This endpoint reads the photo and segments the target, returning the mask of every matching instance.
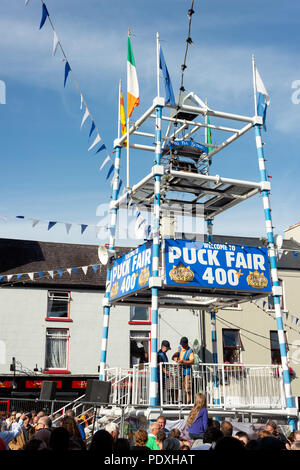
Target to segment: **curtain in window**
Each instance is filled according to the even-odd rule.
[[[67,331],[58,329],[54,330],[54,329],[47,332],[46,349],[46,369],[66,369],[67,365]]]

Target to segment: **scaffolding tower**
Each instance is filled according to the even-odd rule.
[[[287,410],[293,415],[294,404],[288,368],[286,340],[284,332],[280,300],[282,293],[278,278],[275,246],[270,207],[270,195],[271,185],[267,178],[261,133],[263,119],[257,113],[256,90],[254,69],[255,65],[253,60],[254,91],[254,116],[247,116],[219,111],[207,106],[194,92],[183,94],[174,105],[167,103],[160,95],[159,73],[157,73],[157,94],[151,106],[134,122],[127,126],[127,133],[114,141],[115,158],[112,197],[110,205],[110,236],[109,240],[106,291],[103,304],[104,312],[100,367],[100,380],[104,380],[104,371],[106,363],[110,312],[111,306],[121,301],[123,305],[151,305],[151,318],[150,409],[158,406],[158,370],[157,366],[159,309],[161,305],[177,308],[183,306],[205,310],[211,314],[213,361],[217,364],[216,310],[237,303],[258,299],[267,295],[262,292],[246,292],[235,290],[200,288],[183,285],[170,286],[166,285],[164,266],[164,240],[167,235],[174,237],[174,233],[166,233],[163,222],[169,217],[171,207],[173,218],[184,210],[185,217],[201,218],[207,223],[207,241],[213,243],[212,229],[213,221],[216,216],[258,194],[262,196],[265,219],[268,252],[281,357]],[[152,214],[152,230],[148,237],[151,248],[152,265],[148,283],[144,288],[114,300],[111,295],[112,285],[112,264],[116,257],[116,249],[115,245],[118,210],[134,203]],[[260,176],[260,181],[249,181],[210,174],[209,167],[214,156],[236,141],[250,130],[254,130]],[[130,186],[130,166],[132,166],[132,153],[138,150],[140,154],[153,154],[153,162],[151,171],[134,184]],[[121,195],[119,191],[121,155],[126,140],[127,144],[127,190]],[[210,129],[223,140],[220,144],[208,144],[199,137],[200,131],[204,129]],[[214,124],[206,122],[207,115],[213,120]],[[149,124],[154,130],[149,133]]]

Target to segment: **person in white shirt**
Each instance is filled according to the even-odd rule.
[[[20,434],[21,434],[23,427],[23,422],[26,418],[26,414],[22,414],[17,422],[12,423],[10,430],[6,431],[1,431],[0,434],[0,438],[4,441],[6,445]]]

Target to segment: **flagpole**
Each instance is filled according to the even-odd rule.
[[[160,75],[159,77],[160,69],[160,44],[159,39],[159,35],[158,31],[156,35],[157,51],[157,87],[157,97],[160,97]]]
[[[255,59],[253,53],[252,56],[252,66],[253,78],[253,82],[254,100],[255,112],[255,116],[257,116],[257,97],[256,80],[256,72]]]
[[[119,81],[119,93],[118,110],[118,139],[120,139],[120,131],[121,121],[120,108],[121,104],[120,106],[121,94],[121,78]]]
[[[126,188],[127,190],[130,189],[130,160],[129,149],[130,145],[129,140],[129,126],[128,107],[128,93],[127,96],[127,140],[127,154],[126,152],[127,160],[127,166],[126,170],[127,174],[126,179]],[[130,37],[130,30],[128,27],[128,37]],[[128,90],[128,75],[127,77],[127,92]]]

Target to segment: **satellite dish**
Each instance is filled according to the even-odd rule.
[[[98,251],[98,257],[101,264],[106,265],[108,262],[109,257],[107,248],[104,246],[99,246]]]
[[[283,242],[283,237],[281,235],[277,235],[276,238],[276,245],[278,249],[281,249]]]

